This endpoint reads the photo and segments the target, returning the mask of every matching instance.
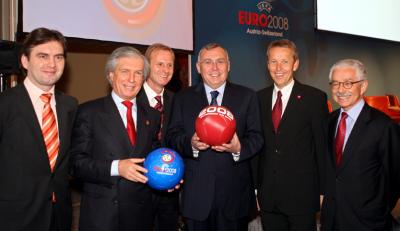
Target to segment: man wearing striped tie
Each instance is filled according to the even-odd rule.
[[[153,108],[160,112],[161,122],[160,130],[158,133],[158,138],[160,141],[161,145],[165,147],[165,133],[170,117],[172,102],[174,93],[164,87],[171,81],[174,71],[174,66],[175,56],[173,50],[169,47],[160,43],[155,43],[148,47],[145,53],[145,55],[149,62],[150,70],[141,90],[138,95],[138,100],[143,102],[143,104]],[[153,190],[153,208],[155,215],[155,219],[154,223],[156,231],[162,230],[165,231],[176,231],[178,227],[178,219],[179,191],[172,192],[168,192]]]
[[[39,28],[32,31],[26,38],[22,47],[21,65],[26,71],[26,77],[23,83],[4,92],[0,97],[0,230],[70,231],[71,223],[71,200],[68,183],[68,158],[66,154],[70,143],[70,135],[77,107],[77,99],[55,90],[55,84],[60,78],[64,70],[66,54],[66,40],[60,32],[43,28]]]

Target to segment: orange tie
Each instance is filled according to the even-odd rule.
[[[42,117],[42,132],[45,143],[48,156],[51,170],[53,172],[57,157],[59,149],[59,140],[57,126],[55,116],[52,109],[50,105],[50,101],[52,94],[50,93],[46,93],[48,94],[42,94],[40,97],[44,104],[43,112]]]

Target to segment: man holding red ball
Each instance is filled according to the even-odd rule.
[[[247,230],[249,214],[256,208],[255,194],[251,182],[250,159],[263,147],[263,138],[261,128],[259,106],[255,92],[245,87],[234,84],[227,81],[230,68],[229,56],[226,50],[218,44],[212,43],[206,45],[200,50],[196,67],[202,78],[202,82],[178,93],[174,98],[170,123],[167,130],[166,139],[167,145],[180,153],[185,161],[185,173],[182,196],[182,213],[186,220],[186,224],[189,231],[196,230]],[[231,140],[223,144],[212,146],[202,141],[195,132],[195,122],[201,110],[209,105],[223,106],[232,112],[236,120],[236,131]]]

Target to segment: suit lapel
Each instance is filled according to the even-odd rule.
[[[265,95],[263,96],[262,96],[265,100],[261,101],[265,104],[261,106],[261,110],[263,110],[263,115],[267,116],[265,117],[267,118],[262,118],[266,121],[265,125],[267,126],[266,131],[274,133],[274,127],[272,121],[272,101],[273,89],[273,85],[269,87],[268,87]]]
[[[24,85],[25,84],[21,84],[16,87],[17,99],[16,105],[19,109],[20,113],[27,125],[31,131],[32,137],[37,145],[37,150],[42,154],[37,157],[33,158],[41,158],[43,163],[46,163],[50,172],[50,167],[43,137],[40,125],[37,117],[32,103],[28,93]],[[36,155],[37,152],[32,152]]]
[[[65,102],[64,104],[64,99],[61,95],[61,94],[57,92],[55,93],[56,105],[56,109],[58,125],[59,139],[60,142],[59,151],[56,161],[55,168],[61,163],[67,152],[68,146],[65,142],[71,138],[69,137],[68,136],[68,124],[70,123],[72,115],[71,116],[72,111],[67,106]]]
[[[357,151],[357,148],[360,147],[360,146],[363,141],[363,135],[361,135],[366,133],[367,126],[367,123],[370,119],[370,109],[367,104],[365,104],[356,121],[346,143],[346,145],[343,152],[342,162],[339,166],[338,172],[339,171],[344,168],[354,155]]]
[[[147,105],[144,101],[144,99],[140,100],[137,97],[137,111],[136,138],[136,143],[134,147],[134,150],[132,154],[138,153],[142,153],[146,145],[149,132],[149,126],[154,122],[147,119],[149,118],[148,114],[148,110],[153,110],[153,109],[149,107],[148,100],[146,99],[147,101]],[[138,157],[136,156],[130,156],[133,157]]]
[[[333,111],[328,123],[328,135],[327,140],[328,138],[328,144],[332,144],[330,145],[328,145],[328,153],[330,161],[334,168],[336,168],[336,158],[334,153],[335,151],[334,145],[335,146],[336,127],[337,121],[340,113],[340,109],[335,111]]]
[[[171,112],[172,97],[172,93],[167,91],[165,88],[163,95],[163,97],[164,103],[163,101],[164,117],[162,131],[162,135],[161,140],[164,140],[164,135],[165,137],[167,127],[170,119],[169,117]]]
[[[236,107],[234,106],[236,102],[235,103],[236,95],[235,97],[236,92],[232,91],[231,86],[232,85],[228,82],[227,81],[225,88],[223,98],[221,105],[229,109],[233,113],[235,112],[231,109],[234,108]]]
[[[209,105],[206,94],[203,81],[201,82],[195,86],[195,93],[199,95],[196,97],[195,98],[194,102],[193,102],[195,107],[193,108],[200,108],[199,113],[200,111],[200,110]]]
[[[289,98],[287,105],[283,114],[280,122],[279,127],[283,126],[286,120],[290,119],[291,117],[295,115],[295,116],[299,115],[295,112],[301,111],[297,108],[300,106],[301,100],[302,95],[301,86],[298,82],[295,81],[290,95]],[[272,118],[271,120],[271,125],[272,123]],[[271,96],[272,98],[272,93]]]
[[[114,102],[111,96],[107,96],[109,97],[104,98],[104,106],[102,115],[100,115],[102,118],[104,127],[109,131],[111,135],[116,141],[122,147],[124,151],[118,155],[122,158],[128,158],[129,154],[132,153],[132,146],[131,144],[120,114],[117,107]]]

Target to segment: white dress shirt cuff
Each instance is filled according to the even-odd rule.
[[[239,161],[240,157],[240,152],[236,152],[238,153],[232,153],[233,159],[235,162]]]
[[[198,150],[193,147],[192,146],[193,156],[194,158],[198,158],[199,154],[199,150]]]
[[[119,176],[119,172],[118,168],[119,160],[114,160],[113,162],[112,160],[111,171],[111,176]]]

